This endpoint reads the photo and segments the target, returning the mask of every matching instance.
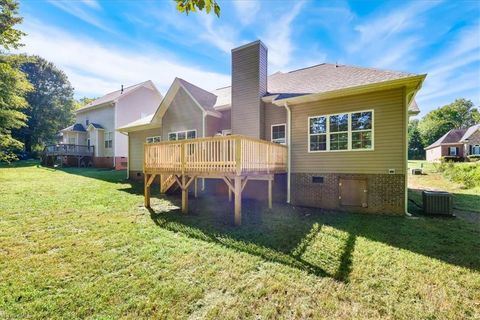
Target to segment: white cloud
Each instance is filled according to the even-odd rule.
[[[212,14],[199,14],[198,17],[200,21],[204,28],[198,32],[200,38],[224,52],[230,54],[232,48],[236,47],[236,36],[237,32],[231,27],[227,25],[223,24],[219,21],[217,17]]]
[[[290,64],[292,55],[294,50],[294,41],[292,38],[292,24],[294,20],[300,12],[305,2],[303,1],[299,1],[285,14],[275,19],[272,19],[267,27],[267,32],[264,38],[266,44],[269,49],[268,56],[269,54],[269,66],[274,70],[282,70]]]
[[[239,20],[241,21],[242,25],[247,25],[251,23],[255,20],[256,16],[260,9],[260,3],[256,0],[234,0],[233,3]]]
[[[25,46],[21,51],[31,54],[37,54],[52,62],[65,71],[76,90],[78,96],[97,96],[102,95],[109,91],[117,90],[121,84],[130,85],[150,79],[154,81],[163,94],[165,93],[175,77],[181,77],[208,90],[230,84],[230,76],[198,69],[159,51],[146,53],[139,49],[127,50],[112,46],[107,46],[92,39],[67,33],[61,30],[38,23],[29,22],[23,26],[28,35],[24,40]]]
[[[84,7],[86,6],[90,8],[100,9],[100,5],[95,1],[91,0],[87,0],[79,2],[74,1],[52,0],[48,0],[49,3],[54,6],[85,22],[94,26],[102,30],[112,33],[117,33],[105,24],[102,19],[95,17],[91,12],[87,12]]]
[[[98,9],[97,10],[101,8],[100,4],[95,0],[82,0],[80,1],[89,7],[94,9]]]

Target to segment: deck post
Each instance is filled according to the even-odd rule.
[[[181,185],[182,195],[182,213],[186,214],[187,212],[188,214],[188,189],[186,186],[186,176],[184,175],[182,175]]]
[[[194,180],[194,197],[197,198],[198,186],[198,182],[197,184],[198,180],[197,182],[197,177],[195,177]]]
[[[241,215],[242,187],[242,178],[239,176],[235,176],[234,181],[234,187],[235,191],[234,192],[235,196],[234,209],[234,222],[236,226],[242,225],[241,224]]]
[[[159,184],[160,194],[161,194],[165,193],[163,191],[162,185],[163,186],[164,179],[164,175],[160,174],[159,177]]]
[[[228,188],[228,199],[230,203],[232,200],[232,192],[230,188]]]
[[[146,208],[150,208],[150,187],[148,184],[149,176],[150,175],[145,173],[144,176],[144,205]]]
[[[272,182],[274,182],[270,179],[268,179],[268,205],[269,209],[272,209]]]

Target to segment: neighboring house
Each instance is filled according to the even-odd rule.
[[[155,111],[163,98],[151,80],[121,89],[107,94],[89,103],[76,111],[76,124],[61,130],[63,137],[62,144],[67,145],[62,149],[66,158],[70,153],[85,150],[93,152],[92,163],[95,167],[110,167],[118,169],[126,169],[128,158],[128,140],[126,136],[114,130]],[[77,161],[81,161],[80,156]]]
[[[289,72],[277,72],[267,77],[267,48],[260,40],[232,50],[232,85],[210,92],[176,77],[156,113],[117,129],[129,136],[129,178],[145,178],[146,204],[149,205],[149,187],[157,174],[171,175],[161,182],[163,191],[176,180],[185,192],[189,186],[188,177],[208,179],[206,191],[222,190],[235,193],[235,213],[240,212],[237,196],[245,187],[245,193],[257,197],[265,196],[265,188],[261,188],[262,179],[269,181],[269,200],[272,192],[270,181],[274,179],[273,195],[285,195],[288,202],[297,205],[375,213],[402,214],[406,212],[407,168],[407,128],[409,115],[419,113],[414,98],[426,76],[415,74],[325,63]],[[262,140],[286,145],[285,154],[273,144],[261,143]],[[229,134],[233,137],[185,140]],[[174,181],[164,185],[169,179]],[[177,150],[184,152],[179,156]]]
[[[476,124],[466,129],[452,129],[432,144],[425,148],[426,152],[426,160],[431,162],[440,160],[445,157],[453,159],[455,158],[462,159],[467,159],[472,156],[480,156],[480,124]]]

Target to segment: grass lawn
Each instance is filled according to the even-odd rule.
[[[231,203],[204,197],[190,200],[191,213],[183,216],[178,209],[179,197],[158,198],[154,193],[153,210],[143,209],[142,186],[124,181],[125,172],[85,169],[54,170],[40,167],[34,162],[19,162],[16,167],[0,167],[0,318],[80,318],[103,319],[130,318],[215,318],[228,319],[251,318],[310,318],[343,319],[378,318],[395,319],[480,319],[480,225],[458,219],[389,217],[339,213],[278,205],[272,211],[266,210],[263,203],[245,202],[243,226],[232,227]]]
[[[409,177],[410,197],[421,204],[421,191],[426,189],[431,190],[441,190],[450,192],[453,198],[454,208],[457,211],[468,213],[480,213],[480,189],[479,187],[467,189],[460,184],[448,180],[443,177],[441,173],[437,172],[435,165],[424,161],[409,161],[409,168],[419,168],[423,166],[424,175],[410,175]],[[454,165],[480,165],[480,163],[473,164],[457,163]]]

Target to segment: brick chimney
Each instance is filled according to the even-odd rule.
[[[246,135],[258,138],[264,138],[264,112],[263,103],[261,99],[267,91],[267,47],[259,40],[232,49],[232,80],[231,95],[232,99],[231,120],[232,133]]]

